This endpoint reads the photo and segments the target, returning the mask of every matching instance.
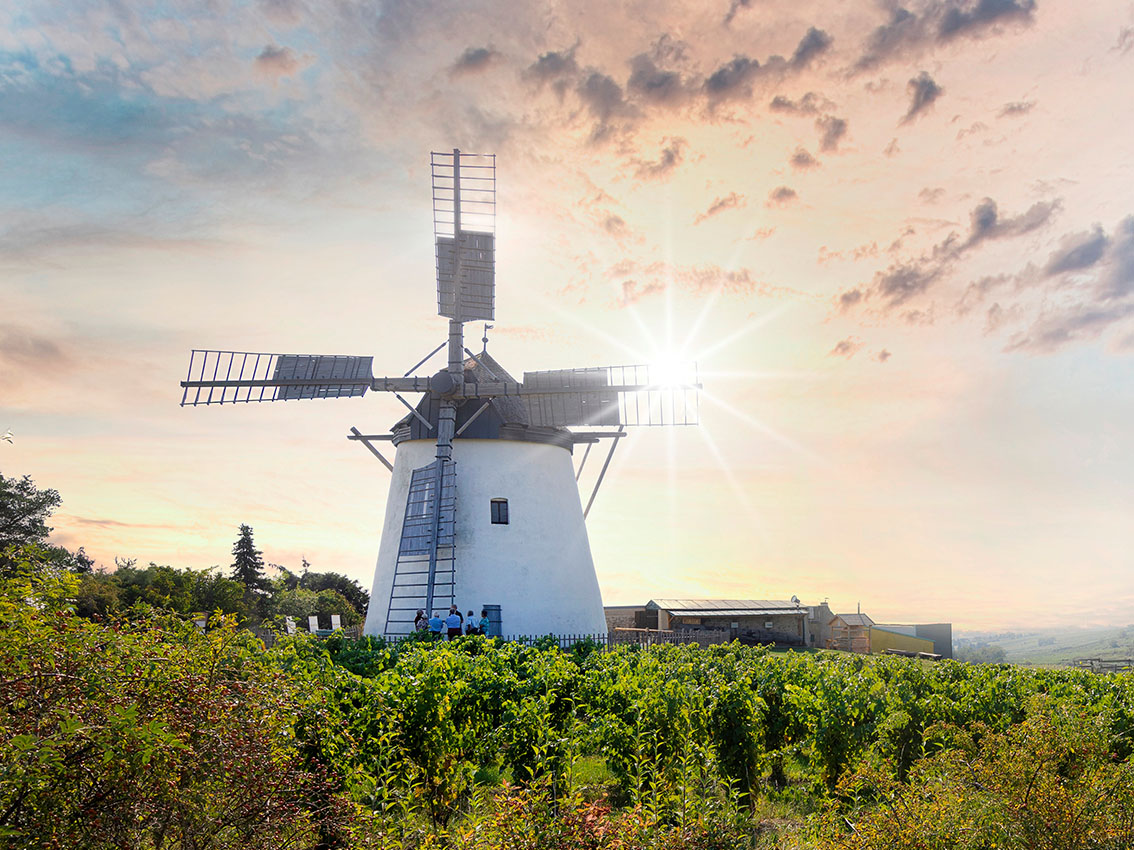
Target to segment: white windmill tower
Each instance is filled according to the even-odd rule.
[[[493,633],[538,635],[606,632],[602,603],[584,522],[626,426],[697,424],[699,387],[695,368],[660,376],[649,366],[596,367],[525,373],[520,383],[487,353],[487,326],[483,352],[475,355],[464,346],[463,323],[495,320],[495,156],[454,152],[432,154],[438,314],[448,318],[448,339],[399,378],[373,377],[372,357],[268,354],[209,350],[192,351],[181,406],[363,396],[368,390],[392,392],[410,411],[387,435],[365,435],[353,428],[349,439],[361,441],[392,473],[365,633],[395,635],[411,632],[415,611],[446,610],[450,604],[489,612]],[[607,438],[611,444],[585,510],[577,483],[592,446]],[[447,367],[428,377],[412,374],[446,347]],[[373,444],[385,439],[398,448],[392,465]],[[576,471],[572,460],[575,445],[587,446]],[[422,393],[415,407],[401,394]]]

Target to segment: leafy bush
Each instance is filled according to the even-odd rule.
[[[327,795],[328,778],[322,765],[303,765],[294,738],[295,716],[293,683],[266,659],[258,642],[228,620],[206,634],[187,622],[166,616],[117,621],[106,628],[72,615],[64,605],[77,586],[74,578],[7,582],[0,590],[0,833],[9,847],[308,847],[316,836],[346,836],[354,809],[347,799]]]

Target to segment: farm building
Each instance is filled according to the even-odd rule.
[[[928,641],[932,643],[932,649],[914,651],[928,651],[946,658],[953,658],[951,623],[934,623],[932,624],[875,624],[874,630],[883,630],[890,633],[895,633],[912,638]],[[872,634],[872,652],[880,652],[882,649],[875,649],[875,641]]]
[[[863,654],[869,654],[871,650],[870,629],[873,623],[870,617],[859,612],[851,614],[837,614],[829,622],[830,636],[827,641],[827,648]]]
[[[934,644],[932,640],[917,637],[916,635],[895,631],[888,628],[872,625],[869,630],[870,654],[882,654],[889,650],[897,651],[903,653],[934,653]]]
[[[794,598],[790,601],[774,600],[687,599],[667,599],[651,600],[645,607],[647,612],[656,611],[658,629],[697,629],[724,630],[734,637],[748,636],[761,641],[801,645],[808,643],[808,608]]]

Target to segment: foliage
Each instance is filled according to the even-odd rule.
[[[1006,659],[1006,653],[1003,648],[994,644],[968,647],[960,645],[955,652],[955,658],[959,661],[971,663],[1003,663]]]
[[[321,624],[329,624],[331,614],[339,614],[345,626],[359,625],[364,619],[352,604],[342,594],[332,589],[327,589],[316,592],[303,587],[297,587],[277,594],[271,601],[271,609],[279,616],[290,616],[304,621],[310,615],[317,615]]]
[[[5,582],[0,596],[0,833],[10,847],[165,847],[169,848],[308,847],[321,835],[344,835],[350,830],[354,808],[347,798],[327,793],[333,781],[322,764],[304,763],[295,744],[296,682],[268,661],[257,641],[229,620],[206,633],[185,621],[165,615],[99,625],[70,614],[64,604],[79,580],[67,577]]]
[[[15,568],[0,590],[0,825],[0,843],[70,846],[550,847],[771,847],[818,840],[825,847],[1128,847],[1134,808],[1129,762],[1134,740],[1134,676],[825,654],[782,654],[740,645],[558,649],[472,635],[441,643],[419,636],[394,643],[375,638],[280,636],[269,651],[229,619],[212,618],[207,632],[190,623],[205,594],[240,605],[244,587],[220,575],[122,563],[115,574],[79,575],[43,562],[42,550],[14,552]],[[351,603],[333,590],[312,591],[277,583],[277,600],[306,607],[328,594],[346,615]],[[808,829],[780,830],[784,806],[795,822],[817,809]]]
[[[6,477],[0,474],[0,551],[10,546],[21,546],[34,543],[44,543],[52,529],[45,523],[62,502],[58,491],[51,489],[39,489],[27,474],[19,479]]]
[[[75,554],[62,547],[47,545],[47,538],[52,530],[47,521],[61,503],[60,494],[54,489],[39,489],[28,475],[18,479],[0,475],[0,577],[8,576],[16,569],[17,560],[13,552],[28,546],[37,546],[39,554],[33,563],[24,562],[24,568],[33,567],[53,572],[63,569],[89,573],[93,565],[81,547]]]
[[[321,599],[324,592],[334,593],[347,602],[356,615],[350,622],[360,622],[365,619],[369,602],[369,594],[356,581],[335,572],[313,572],[305,569],[298,582],[299,587],[320,594]],[[333,613],[346,614],[346,611],[337,611]]]
[[[895,847],[1024,850],[1076,850],[1080,848],[1128,848],[1134,845],[1134,766],[1116,757],[1106,715],[1086,711],[1083,706],[1036,697],[1024,722],[997,733],[980,724],[968,730],[953,729],[955,745],[916,764],[907,784],[874,767],[866,767],[845,779],[827,815],[832,825],[823,846],[848,850],[878,850]]]

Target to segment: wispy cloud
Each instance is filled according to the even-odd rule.
[[[916,77],[910,79],[907,84],[907,90],[910,96],[910,103],[907,111],[900,123],[907,123],[931,107],[934,102],[943,94],[943,90],[932,78],[927,72],[923,71]]]
[[[731,192],[727,195],[718,197],[714,199],[706,210],[695,217],[694,224],[698,224],[727,210],[739,208],[746,205],[746,201],[745,197],[734,192]]]

